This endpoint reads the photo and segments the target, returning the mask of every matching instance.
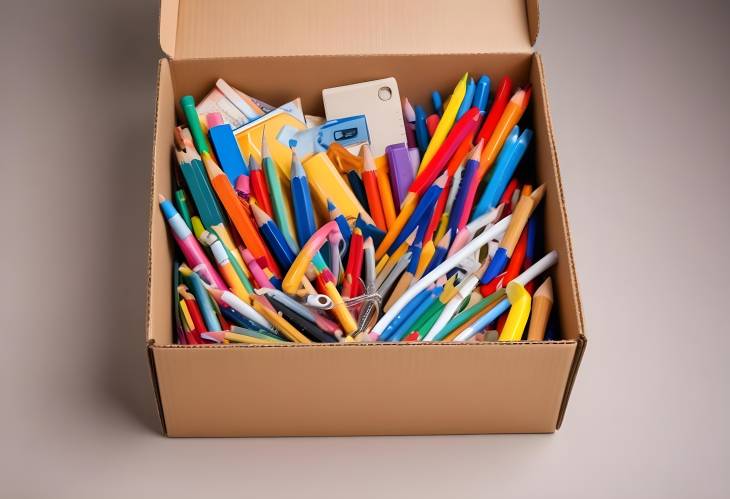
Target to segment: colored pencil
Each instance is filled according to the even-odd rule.
[[[291,249],[284,235],[269,216],[254,203],[251,208],[259,232],[267,243],[269,248],[283,270],[288,270],[296,257],[294,253]]]
[[[273,210],[271,204],[270,197],[265,176],[260,164],[252,154],[249,160],[249,166],[251,193],[253,197],[261,208],[270,216],[273,216]]]
[[[370,214],[374,221],[376,226],[383,231],[387,230],[387,226],[380,195],[380,190],[378,185],[377,170],[371,151],[368,145],[363,145],[360,153],[363,159],[362,179],[367,197],[367,203]]]
[[[287,200],[283,192],[278,168],[270,154],[265,132],[262,135],[261,155],[262,159],[261,164],[264,171],[272,205],[273,213],[273,217],[276,221],[276,224],[284,236],[292,251],[298,251],[298,246],[294,230],[291,216]]]
[[[294,213],[298,240],[305,244],[316,230],[312,200],[307,177],[304,169],[294,150],[292,150],[291,172],[290,174],[292,201],[295,208]]]
[[[527,340],[532,341],[542,341],[545,337],[545,333],[552,308],[554,300],[552,282],[551,278],[547,277],[545,280],[535,292],[533,297],[532,308],[528,332]]]
[[[349,255],[342,288],[342,296],[345,298],[351,298],[359,295],[361,290],[360,279],[363,257],[363,238],[362,233],[359,228],[355,228],[352,234],[350,245]]]
[[[280,274],[280,270],[273,257],[264,243],[259,232],[250,217],[245,211],[232,186],[223,172],[209,155],[204,155],[203,160],[212,184],[230,219],[247,248],[257,257],[263,257],[266,261],[268,266],[276,275]]]

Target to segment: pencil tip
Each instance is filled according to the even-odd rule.
[[[360,154],[363,159],[363,171],[374,171],[375,169],[374,158],[373,160],[372,152],[368,144],[363,144],[361,147]]]
[[[292,157],[291,161],[290,174],[290,178],[299,177],[306,177],[306,174],[301,162],[298,157],[298,156],[294,150],[295,149],[291,149]]]
[[[269,149],[268,142],[266,138],[266,129],[265,124],[262,131],[262,138],[261,155],[262,159],[270,157],[269,156]]]
[[[470,156],[470,160],[478,160],[480,159],[483,146],[484,139],[483,138],[479,140],[479,141],[473,148]]]
[[[159,194],[158,197],[160,203],[164,202],[165,200],[166,202],[166,198],[163,194]]]
[[[335,210],[336,208],[336,207],[332,201],[330,200],[332,199],[327,198],[327,208],[330,212]]]
[[[249,154],[249,161],[248,165],[250,171],[257,171],[261,168],[259,163],[256,159],[253,154]]]
[[[259,207],[254,203],[250,205],[252,213],[256,221],[257,225],[261,226],[266,224],[268,220],[267,221],[268,215]]]
[[[214,331],[212,332],[202,332],[200,335],[202,338],[217,343],[223,343],[225,338],[225,331]]]

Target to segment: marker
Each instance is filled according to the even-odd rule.
[[[440,116],[443,114],[443,103],[441,95],[438,91],[433,91],[431,96],[434,112]]]
[[[484,140],[485,142],[489,140],[496,127],[497,123],[501,117],[510,98],[512,87],[512,83],[509,77],[505,76],[501,80],[495,93],[495,97],[494,102],[475,140]]]
[[[210,153],[210,151],[207,140],[201,126],[200,118],[196,110],[194,98],[187,94],[180,99],[180,103],[188,124],[188,127],[192,136],[195,146],[199,154]]]

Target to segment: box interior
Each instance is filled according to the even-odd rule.
[[[173,335],[172,312],[172,242],[156,202],[158,194],[171,195],[173,129],[180,116],[178,102],[181,96],[191,94],[198,100],[211,88],[218,77],[223,78],[235,87],[276,106],[300,96],[306,113],[323,114],[321,92],[323,88],[390,76],[394,76],[398,82],[400,93],[417,103],[428,103],[430,92],[436,88],[447,95],[459,76],[467,71],[473,74],[488,74],[492,79],[493,91],[502,76],[508,75],[516,85],[530,82],[533,87],[533,100],[523,121],[535,131],[533,151],[520,168],[535,168],[537,181],[546,183],[546,195],[542,204],[545,248],[559,251],[559,263],[552,271],[562,340],[576,340],[583,335],[582,319],[557,160],[547,106],[541,59],[532,53],[508,54],[387,55],[350,56],[262,57],[160,61],[154,154],[154,167],[151,203],[149,291],[148,304],[148,341],[158,346],[171,345]],[[287,345],[280,348],[294,348],[298,345]]]

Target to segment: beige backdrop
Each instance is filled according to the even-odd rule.
[[[0,306],[4,343],[0,351],[0,433],[0,496],[12,498],[193,497],[233,495],[253,497],[483,497],[488,493],[501,497],[721,497],[730,495],[729,369],[727,324],[730,169],[727,33],[729,7],[718,2],[543,1],[539,50],[543,53],[590,343],[561,432],[551,436],[488,436],[314,439],[170,440],[159,435],[147,373],[143,336],[146,223],[157,35],[156,1],[94,1],[4,2],[0,14],[2,145]]]

